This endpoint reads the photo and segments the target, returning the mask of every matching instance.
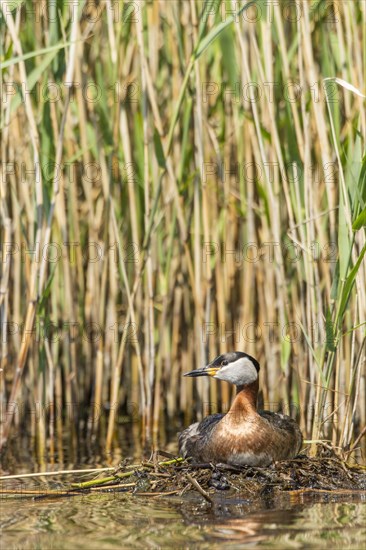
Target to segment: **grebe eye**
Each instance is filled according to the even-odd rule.
[[[221,366],[227,366],[228,365],[228,361],[227,360],[223,360],[221,364]]]

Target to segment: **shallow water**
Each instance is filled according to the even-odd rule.
[[[1,501],[1,547],[9,549],[36,550],[142,548],[217,548],[237,549],[245,547],[252,548],[284,549],[311,548],[317,549],[326,548],[360,549],[365,547],[366,537],[366,495],[357,496],[345,495],[341,499],[327,496],[318,502],[308,494],[294,500],[287,496],[278,501],[262,501],[253,505],[249,501],[220,498],[214,508],[202,500],[200,496],[182,499],[175,497],[145,497],[118,493],[98,494],[61,499],[33,500],[22,498]]]
[[[51,497],[35,499],[24,496],[18,497],[0,497],[0,549],[19,550],[91,550],[164,548],[171,549],[189,548],[200,549],[232,549],[253,548],[281,550],[292,549],[344,549],[360,550],[366,548],[366,492],[348,493],[283,493],[278,496],[264,496],[260,499],[256,493],[249,500],[247,494],[231,496],[225,491],[217,491],[213,507],[196,492],[190,491],[183,496],[153,497],[118,492],[86,494],[64,498]],[[72,481],[82,481],[90,478],[75,474],[62,476],[2,481],[1,489],[15,490],[31,489],[43,494],[49,489],[64,489]],[[41,467],[28,452],[29,446],[20,446],[19,441],[16,451],[7,456],[4,473],[16,474],[41,471]],[[93,452],[89,461],[74,462],[65,450],[64,456],[70,459],[56,465],[55,470],[63,469],[101,467],[107,465],[104,458]],[[130,449],[123,452],[122,456],[134,456],[136,463],[141,459],[140,448],[133,453]],[[53,470],[49,464],[44,464],[44,470]],[[115,456],[115,466],[121,457]],[[177,451],[173,446],[171,452]]]

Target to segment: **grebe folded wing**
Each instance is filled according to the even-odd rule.
[[[207,444],[210,439],[212,432],[219,422],[225,415],[217,413],[209,416],[200,422],[197,422],[191,425],[182,432],[179,436],[179,454],[184,457],[191,456],[194,458],[198,458],[201,450]]]
[[[257,412],[263,419],[267,420],[272,427],[276,430],[286,432],[290,436],[291,436],[296,443],[297,451],[293,454],[297,454],[300,450],[303,442],[303,437],[299,427],[295,420],[289,416],[281,413],[276,413],[266,410],[262,410]]]

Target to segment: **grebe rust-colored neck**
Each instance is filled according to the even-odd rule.
[[[235,398],[230,408],[229,412],[239,412],[249,414],[255,414],[257,411],[257,398],[259,387],[259,383],[258,379],[248,385],[242,386],[237,386],[237,393]]]

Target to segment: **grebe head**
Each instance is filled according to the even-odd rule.
[[[245,386],[251,384],[257,380],[260,367],[258,361],[251,356],[243,352],[228,352],[217,357],[205,367],[187,373],[183,376],[195,377],[202,376],[211,376],[211,377],[229,382],[237,386]]]

